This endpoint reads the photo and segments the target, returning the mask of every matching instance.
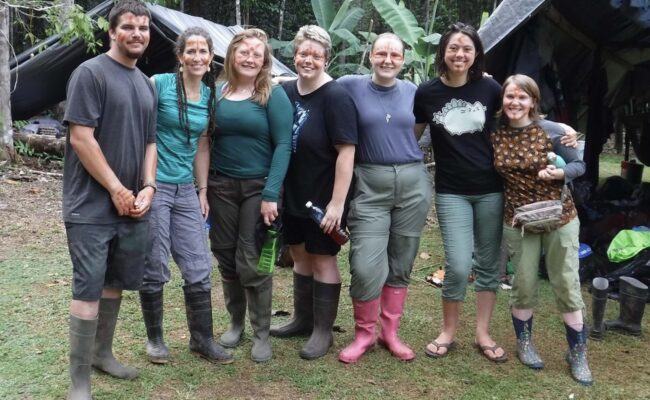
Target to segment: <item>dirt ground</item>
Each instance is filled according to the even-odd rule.
[[[20,163],[12,165],[6,162],[0,165],[0,212],[2,239],[2,246],[0,246],[0,259],[5,259],[7,251],[28,242],[37,247],[46,247],[52,245],[53,240],[59,241],[63,239],[62,235],[51,235],[53,231],[63,231],[63,225],[61,213],[62,173],[62,163],[54,161],[45,163],[37,159],[23,158]]]

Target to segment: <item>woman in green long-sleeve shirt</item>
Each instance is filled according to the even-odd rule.
[[[208,197],[213,228],[210,233],[211,248],[219,264],[226,306],[231,318],[230,326],[218,341],[225,347],[235,347],[242,341],[247,303],[253,335],[252,359],[257,362],[269,361],[272,355],[269,339],[272,291],[272,275],[257,273],[257,264],[260,253],[260,245],[256,240],[256,227],[261,222],[269,226],[278,216],[278,206],[280,191],[289,162],[293,109],[284,91],[279,87],[272,87],[270,72],[271,68],[271,54],[266,34],[258,29],[247,29],[234,36],[228,48],[224,64],[223,83],[217,86],[216,127],[212,137],[211,166],[208,183]]]

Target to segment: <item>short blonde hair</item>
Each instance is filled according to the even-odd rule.
[[[295,37],[293,41],[294,51],[294,57],[297,52],[298,47],[305,41],[310,40],[318,43],[324,47],[325,51],[325,57],[326,61],[329,60],[332,48],[332,44],[331,39],[328,33],[322,28],[316,25],[305,25],[300,28]]]

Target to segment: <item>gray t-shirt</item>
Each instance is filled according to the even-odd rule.
[[[343,76],[337,80],[350,94],[356,106],[358,114],[358,145],[356,151],[356,163],[383,164],[381,165],[400,164],[421,161],[423,156],[414,134],[415,117],[413,113],[414,98],[416,86],[409,82],[398,79],[393,87],[382,87],[373,83],[370,75],[358,76]]]
[[[117,62],[107,55],[102,54],[83,63],[74,71],[68,83],[67,92],[67,101],[64,123],[80,125],[95,128],[94,135],[110,167],[124,186],[136,193],[140,190],[146,144],[155,143],[155,135],[157,111],[157,96],[153,85],[139,69],[127,67]],[[128,217],[118,216],[109,193],[87,172],[70,144],[69,134],[66,141],[64,164],[63,201],[63,217],[65,222],[78,223],[105,224],[134,220]]]

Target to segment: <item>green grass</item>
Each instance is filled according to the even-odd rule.
[[[249,360],[250,342],[235,350],[236,363],[226,366],[214,366],[190,354],[187,349],[187,334],[179,277],[176,273],[166,289],[165,306],[165,324],[166,338],[174,359],[168,366],[151,365],[145,360],[144,345],[145,336],[136,293],[126,293],[114,348],[119,358],[140,369],[140,377],[134,381],[122,382],[97,373],[92,377],[95,399],[295,398],[335,398],[368,399],[398,398],[521,399],[537,398],[544,399],[567,398],[572,393],[578,398],[648,398],[648,340],[609,334],[604,342],[592,342],[589,355],[596,382],[594,388],[582,388],[572,381],[563,358],[565,344],[562,323],[556,313],[549,286],[544,282],[540,294],[541,302],[535,319],[535,338],[548,367],[539,373],[523,368],[516,360],[507,304],[507,292],[500,293],[493,324],[493,337],[509,351],[511,360],[502,366],[489,363],[473,349],[474,294],[470,289],[458,340],[461,346],[445,359],[431,360],[423,355],[422,348],[436,335],[440,321],[440,291],[423,282],[424,275],[441,262],[440,240],[436,228],[426,228],[421,250],[432,253],[430,260],[418,259],[406,312],[401,331],[403,338],[418,352],[417,360],[407,364],[396,361],[384,349],[376,349],[355,365],[341,365],[335,354],[351,340],[353,333],[350,301],[344,288],[337,324],[346,332],[336,333],[334,349],[323,359],[306,363],[297,356],[304,339],[273,339],[274,358],[269,364],[258,365]],[[0,263],[0,372],[0,399],[51,399],[64,397],[67,386],[67,310],[69,298],[68,255],[59,236],[56,248],[38,252],[15,248]],[[274,309],[291,309],[290,283],[291,270],[281,269],[275,275]],[[215,288],[215,332],[220,333],[227,324],[220,289]],[[341,267],[346,285],[349,281],[344,251],[341,258]],[[617,304],[609,303],[608,316],[615,317]]]
[[[613,176],[621,176],[621,162],[625,157],[621,154],[601,154],[599,166],[599,170],[600,184],[608,177]],[[643,170],[642,181],[645,182],[650,182],[650,167],[645,166]]]
[[[539,305],[535,315],[535,340],[546,365],[545,370],[536,372],[523,367],[516,359],[514,340],[505,290],[499,293],[492,326],[493,337],[508,351],[511,360],[501,366],[488,362],[473,347],[474,293],[470,284],[457,340],[460,346],[445,359],[433,360],[424,356],[423,347],[438,334],[441,318],[439,290],[424,282],[424,277],[442,263],[441,241],[436,227],[426,227],[420,251],[431,254],[429,259],[418,258],[414,267],[413,280],[401,329],[401,337],[416,350],[417,359],[410,363],[399,363],[384,350],[377,348],[355,365],[344,365],[337,361],[337,353],[352,340],[354,330],[351,303],[348,294],[349,279],[346,248],[339,257],[344,284],[337,322],[342,331],[335,333],[335,347],[323,359],[307,362],[297,356],[305,339],[272,339],[274,358],[268,364],[258,365],[249,359],[251,330],[247,325],[247,340],[234,352],[236,362],[226,366],[212,365],[190,354],[180,277],[173,265],[173,280],[165,287],[165,338],[174,358],[170,364],[163,366],[147,363],[144,350],[145,334],[136,293],[125,293],[114,345],[116,357],[140,369],[140,377],[132,382],[120,381],[101,374],[93,374],[93,394],[95,399],[359,399],[641,399],[650,398],[650,348],[648,315],[642,324],[647,336],[638,338],[609,333],[603,342],[590,342],[589,357],[596,384],[590,388],[581,387],[571,379],[564,357],[566,346],[563,327],[547,282],[541,284]],[[68,310],[70,295],[70,263],[60,216],[53,212],[54,223],[26,224],[19,216],[30,211],[16,210],[17,216],[0,208],[4,223],[0,225],[0,337],[0,399],[64,399],[67,388]],[[274,276],[274,308],[292,311],[291,270],[279,269]],[[215,333],[220,334],[228,323],[219,284],[213,290]],[[16,191],[23,193],[41,186],[39,182],[20,183]],[[619,303],[609,301],[607,318],[616,318]],[[0,183],[0,204],[9,202],[9,193],[5,197]],[[590,296],[585,290],[584,296],[589,316]],[[220,282],[215,271],[212,282]]]

